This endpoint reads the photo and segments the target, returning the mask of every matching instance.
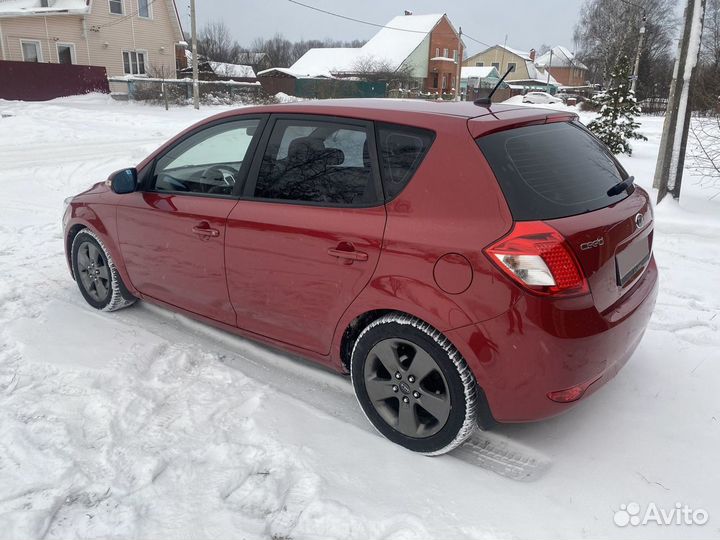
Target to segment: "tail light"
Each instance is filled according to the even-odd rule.
[[[587,281],[576,258],[562,235],[544,222],[537,221],[533,222],[517,222],[510,233],[484,250],[487,256],[508,276],[528,290],[543,295],[577,295],[589,292]]]

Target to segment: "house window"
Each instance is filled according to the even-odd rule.
[[[484,62],[476,62],[475,65],[477,67],[484,67]]]
[[[436,47],[435,52],[435,57],[439,57],[440,55],[440,48],[438,47]]]
[[[58,63],[63,64],[72,64],[76,63],[75,56],[75,48],[74,44],[70,43],[57,43],[56,46],[57,47]]]
[[[493,67],[497,69],[500,70],[500,64],[496,62],[493,62],[492,64],[492,68]]]
[[[130,75],[142,75],[146,74],[146,52],[134,51],[122,51],[123,59],[124,73]]]
[[[433,82],[432,87],[436,89],[438,88],[438,77],[439,79],[438,73],[433,73]]]
[[[446,83],[447,81],[446,76],[447,75],[443,74],[442,79],[442,90],[444,91],[446,87]]]
[[[443,56],[444,58],[448,58],[448,52],[449,54],[448,48],[444,48],[443,51]]]
[[[108,0],[109,2],[109,9],[110,13],[115,14],[122,15],[123,13],[123,5],[122,0]]]
[[[508,69],[510,69],[510,72],[515,72],[516,70],[516,63],[512,62],[509,62],[508,65]]]
[[[138,13],[139,17],[147,18],[151,18],[150,6],[153,0],[138,0]]]
[[[23,61],[28,62],[42,62],[42,58],[41,45],[39,41],[29,40],[21,40],[22,51],[23,57]]]
[[[458,62],[458,52],[457,50],[453,50],[453,58],[455,62]]]

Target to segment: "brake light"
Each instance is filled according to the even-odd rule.
[[[511,278],[527,289],[538,294],[549,295],[577,295],[589,292],[587,281],[576,258],[562,235],[546,223],[539,221],[533,222],[517,222],[510,234],[484,249],[487,256],[503,271]]]

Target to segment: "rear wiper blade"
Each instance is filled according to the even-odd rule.
[[[629,188],[634,182],[634,176],[629,176],[629,177],[617,184],[611,187],[607,192],[607,196],[614,196],[619,194],[623,191]]]

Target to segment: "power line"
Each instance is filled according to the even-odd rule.
[[[384,28],[399,31],[414,33],[428,34],[427,32],[420,30],[413,30],[387,26],[371,22],[358,19],[332,12],[325,10],[294,0],[288,0],[289,2],[316,11],[336,17],[347,20],[380,28]]]
[[[379,28],[383,28],[392,30],[423,34],[427,34],[427,31],[415,30],[393,27],[367,21],[347,16],[326,10],[294,0],[287,0],[290,2],[297,5],[316,11],[339,18]],[[463,36],[479,44],[489,47],[493,46],[476,39],[468,35],[463,32]]]
[[[139,14],[140,8],[138,5],[138,9],[127,14],[118,19],[105,24],[96,26],[97,29],[105,28],[113,26],[123,22]],[[148,0],[147,5],[148,13],[149,15],[150,6],[157,0]]]

